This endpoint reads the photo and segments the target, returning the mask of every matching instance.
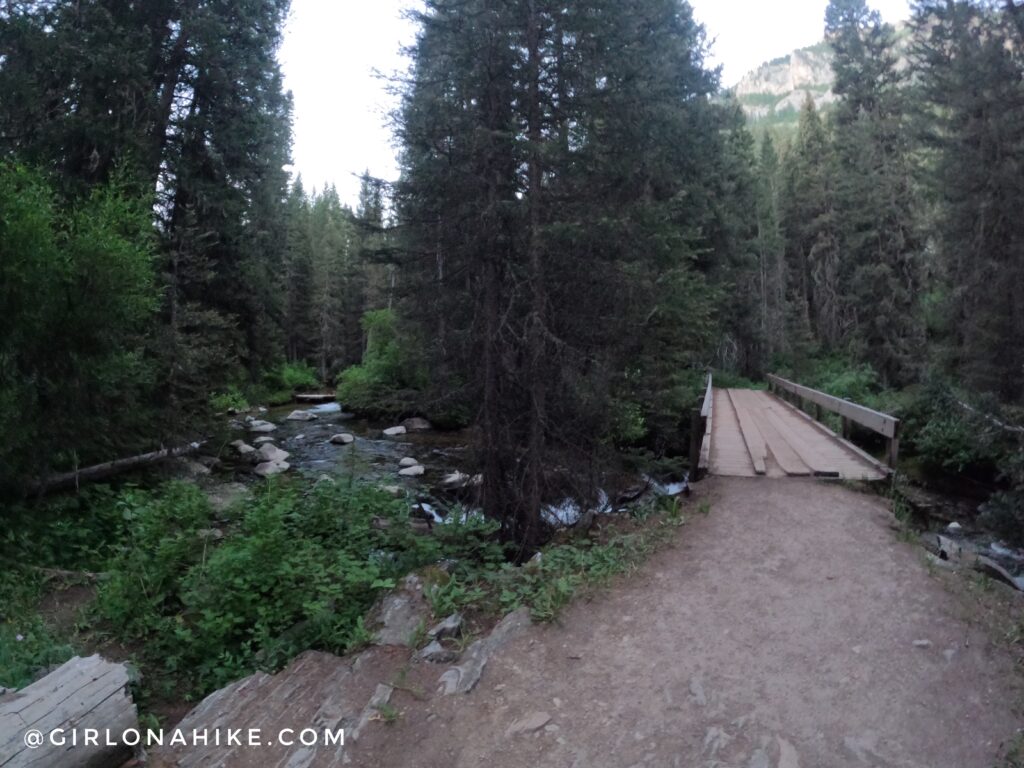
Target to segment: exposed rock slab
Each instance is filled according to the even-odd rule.
[[[468,693],[476,686],[491,655],[531,625],[529,609],[524,607],[507,615],[499,622],[488,636],[473,643],[466,652],[462,663],[446,671],[439,679],[439,692],[448,695],[459,693]]]
[[[379,626],[373,638],[376,645],[389,645],[408,646],[429,615],[430,609],[424,596],[420,579],[414,575],[409,575],[403,581],[401,586],[386,596],[370,615],[370,626]]]

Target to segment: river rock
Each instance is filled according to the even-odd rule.
[[[387,437],[392,437],[404,435],[407,431],[406,427],[402,426],[397,426],[389,428],[383,430],[383,435]]]
[[[449,696],[458,693],[468,693],[476,686],[491,655],[529,627],[531,623],[529,608],[523,607],[507,615],[499,622],[488,636],[473,643],[466,652],[462,663],[446,671],[439,679],[439,692]]]
[[[413,417],[403,421],[402,426],[409,432],[429,431],[433,429],[433,425],[426,419],[421,417]]]
[[[353,435],[348,433],[340,433],[331,437],[329,442],[336,445],[348,445],[353,443],[355,439]]]
[[[449,663],[455,661],[458,657],[457,652],[448,649],[442,646],[436,639],[416,653],[416,657],[421,660],[436,663]]]
[[[402,458],[399,463],[399,466],[403,468],[416,466],[420,463],[415,458],[409,457]]]
[[[405,477],[416,477],[421,476],[425,473],[425,469],[421,464],[400,469],[399,475]]]
[[[434,626],[427,632],[427,636],[432,639],[438,640],[450,637],[454,637],[461,634],[463,619],[461,613],[454,613]]]
[[[284,462],[291,454],[278,448],[274,445],[270,443],[266,443],[261,446],[257,452],[258,458],[263,462]]]
[[[253,420],[248,424],[249,431],[255,433],[269,433],[277,430],[277,426],[269,422],[261,420]]]
[[[254,470],[256,474],[262,477],[268,477],[283,473],[289,470],[290,466],[287,462],[281,461],[276,461],[272,462],[264,462],[259,464]]]
[[[305,410],[293,410],[286,418],[286,420],[293,421],[300,421],[305,422],[314,420],[318,418],[317,415]]]
[[[253,446],[249,445],[242,440],[236,440],[230,444],[239,454],[244,456],[249,455],[255,452],[255,448]]]
[[[264,436],[254,439],[253,443],[257,448],[267,443],[271,443],[275,442],[275,438],[268,436]]]

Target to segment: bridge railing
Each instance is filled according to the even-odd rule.
[[[713,415],[713,397],[712,374],[708,372],[706,385],[701,407],[693,412],[691,424],[690,455],[691,480],[695,481],[700,479],[708,470],[710,459],[712,425]]]
[[[850,439],[851,425],[855,423],[881,435],[886,439],[886,462],[890,468],[895,469],[898,458],[900,430],[900,420],[895,417],[796,383],[769,373],[767,378],[770,391],[782,398],[794,403],[806,411],[809,405],[813,406],[815,419],[820,422],[825,410],[840,416],[842,437]]]

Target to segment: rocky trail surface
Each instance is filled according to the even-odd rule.
[[[648,766],[766,768],[990,768],[1020,726],[1020,682],[1010,655],[993,644],[990,632],[970,620],[970,605],[929,573],[920,549],[899,541],[889,526],[892,518],[884,500],[811,479],[719,479],[704,482],[700,492],[712,499],[712,512],[681,529],[677,545],[655,556],[635,574],[588,601],[578,601],[556,624],[531,627],[511,639],[490,661],[478,685],[468,693],[444,696],[436,692],[438,665],[415,663],[408,674],[410,689],[422,683],[426,698],[398,689],[391,698],[392,717],[372,724],[346,752],[345,762],[355,765],[442,768],[545,766],[615,767]]]

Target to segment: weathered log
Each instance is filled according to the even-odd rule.
[[[133,748],[120,743],[123,731],[139,728],[137,710],[128,690],[129,676],[127,668],[95,655],[87,658],[75,657],[42,679],[18,691],[0,696],[0,766],[7,768],[114,768],[132,757]],[[95,731],[95,738],[86,744],[86,735]],[[37,745],[33,739],[39,733],[43,739]]]
[[[61,579],[66,580],[96,582],[105,580],[110,577],[107,572],[78,571],[32,565],[0,556],[0,562],[9,567],[27,570],[40,575],[48,579]]]
[[[187,445],[171,449],[165,449],[116,460],[50,476],[34,484],[30,489],[31,495],[42,495],[72,487],[77,488],[82,481],[92,482],[130,470],[150,465],[171,458],[188,455],[198,451],[202,443],[194,442]]]

